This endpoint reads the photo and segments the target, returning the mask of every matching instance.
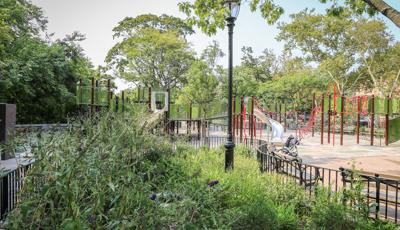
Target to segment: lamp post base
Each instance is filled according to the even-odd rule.
[[[225,171],[233,170],[234,164],[234,150],[235,144],[231,141],[233,140],[228,140],[226,144],[224,145],[226,149],[225,154]]]

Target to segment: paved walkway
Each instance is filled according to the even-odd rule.
[[[368,140],[361,140],[359,145],[356,144],[355,136],[345,135],[344,138],[344,145],[340,146],[338,140],[339,136],[336,137],[336,145],[327,144],[326,133],[325,136],[324,145],[320,145],[320,135],[316,134],[313,138],[310,134],[302,140],[299,149],[299,154],[302,158],[304,162],[329,168],[336,169],[340,167],[351,168],[353,163],[355,163],[356,168],[366,172],[378,173],[382,176],[387,176],[400,178],[400,142],[397,142],[388,146],[370,146]]]

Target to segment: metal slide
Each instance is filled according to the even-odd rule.
[[[271,142],[275,142],[276,143],[278,142],[283,143],[284,129],[283,125],[276,121],[266,116],[264,112],[263,112],[259,109],[255,107],[254,110],[254,115],[262,122],[266,124],[272,128]]]

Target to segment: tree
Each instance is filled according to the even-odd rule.
[[[218,42],[214,40],[211,44],[206,47],[203,51],[200,58],[204,61],[205,61],[208,66],[213,72],[215,74],[219,72],[222,68],[222,66],[218,65],[218,61],[220,57],[221,58],[225,56],[225,55],[222,50],[221,50]]]
[[[106,59],[109,67],[114,68],[116,73],[124,79],[138,83],[146,87],[161,87],[167,89],[177,86],[181,86],[185,82],[184,75],[189,68],[193,58],[193,53],[183,35],[189,33],[188,28],[182,23],[177,26],[178,19],[173,17],[165,16],[158,17],[154,16],[143,15],[133,19],[129,18],[122,21],[114,30],[114,37],[118,38],[122,38],[122,41],[116,44],[109,52]]]
[[[360,78],[366,76],[361,73],[356,74],[360,65],[359,60],[364,49],[368,49],[368,45],[362,44],[360,39],[383,37],[382,33],[378,33],[374,30],[365,30],[364,27],[373,28],[377,23],[376,21],[360,18],[353,18],[350,13],[336,16],[316,14],[312,11],[305,11],[291,16],[293,20],[289,23],[284,23],[279,26],[281,31],[277,39],[286,41],[286,49],[293,50],[298,49],[306,55],[305,59],[309,62],[317,63],[322,73],[327,75],[337,86],[340,93],[344,93],[344,91],[353,88]],[[365,33],[365,37],[360,36]]]
[[[292,102],[297,109],[301,109],[305,110],[309,109],[312,102],[311,94],[316,93],[322,92],[327,88],[326,80],[318,76],[317,73],[311,70],[301,70],[303,71],[294,72],[284,76],[276,78],[271,81],[267,82],[263,84],[259,87],[258,97],[265,103],[288,102]]]
[[[399,43],[394,43],[392,35],[388,33],[385,24],[380,21],[370,21],[368,22],[364,19],[360,19],[354,22],[357,29],[348,31],[349,35],[352,39],[352,44],[355,50],[357,63],[360,67],[360,74],[368,76],[372,84],[372,88],[375,93],[382,97],[391,96],[396,89],[399,79],[398,74],[400,70],[399,66],[400,62],[399,57],[400,47]]]
[[[209,35],[216,33],[217,29],[223,29],[225,26],[225,10],[222,5],[224,0],[195,0],[194,2],[190,1],[184,1],[179,4],[179,9],[187,15],[189,24],[198,26],[202,31]],[[327,12],[332,15],[339,15],[348,9],[359,15],[366,13],[372,16],[380,12],[389,19],[397,26],[400,27],[400,13],[393,7],[388,4],[383,0],[346,0],[343,4],[339,4],[337,0],[319,0],[323,3],[333,3],[333,5],[327,9]],[[277,4],[275,0],[252,0],[243,2],[248,3],[252,12],[259,10],[268,24],[274,24],[284,12],[283,8]]]
[[[198,104],[201,110],[202,119],[207,117],[207,116],[213,101],[215,101],[217,94],[218,81],[216,76],[212,73],[212,69],[207,65],[207,63],[201,60],[198,60],[193,63],[191,67],[187,73],[187,83],[183,90],[179,100],[187,103]]]
[[[76,84],[79,78],[88,78],[92,72],[90,61],[84,56],[78,42],[85,38],[78,33],[74,33],[61,40],[51,41],[51,37],[46,40],[40,39],[40,33],[46,33],[46,21],[40,8],[24,0],[2,0],[0,4],[0,70],[6,83],[4,96],[8,102],[17,104],[17,122],[22,123],[40,123],[65,122],[67,115],[76,112],[76,102],[75,98]]]

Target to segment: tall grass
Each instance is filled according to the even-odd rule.
[[[355,229],[371,229],[375,227],[393,229],[393,225],[377,224],[363,217],[351,218],[358,214],[344,207],[340,202],[325,196],[322,190],[315,199],[309,199],[304,190],[293,183],[284,183],[280,176],[260,173],[255,159],[250,156],[248,149],[240,146],[236,148],[235,169],[227,173],[223,170],[224,160],[223,149],[215,150],[200,149],[196,150],[182,143],[174,149],[167,140],[153,134],[141,125],[140,115],[128,120],[122,117],[106,114],[93,121],[87,120],[75,122],[75,127],[63,132],[59,132],[43,135],[33,151],[36,161],[27,178],[18,207],[8,216],[6,228],[11,229]]]

